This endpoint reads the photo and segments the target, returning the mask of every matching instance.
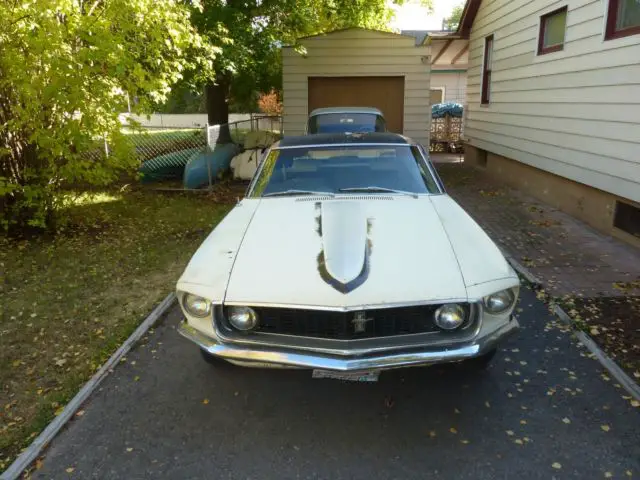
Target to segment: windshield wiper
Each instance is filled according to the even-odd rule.
[[[309,195],[332,196],[330,197],[336,196],[332,192],[312,191],[308,190],[291,189],[283,191],[277,192],[273,192],[262,195],[262,197],[283,196],[305,195]]]
[[[377,193],[393,193],[407,195],[417,197],[417,193],[411,192],[389,188],[376,186],[367,186],[365,187],[358,187],[342,188],[338,190],[341,192],[362,192]]]

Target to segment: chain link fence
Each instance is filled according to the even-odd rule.
[[[124,126],[122,131],[140,165],[139,170],[143,175],[143,181],[147,182],[181,178],[183,170],[193,156],[212,150],[217,142],[222,126],[204,127],[185,127],[183,122],[178,119],[177,123],[182,126],[148,126],[136,129],[132,129]],[[280,138],[282,131],[282,122],[280,116],[274,116],[250,114],[246,120],[237,121],[227,124],[232,142],[238,145],[239,150],[244,150],[244,140],[251,131],[267,131],[273,133],[275,137]],[[96,141],[96,147],[84,154],[88,160],[100,161],[111,154],[111,149],[106,140]]]

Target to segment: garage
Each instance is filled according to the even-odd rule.
[[[415,37],[388,32],[383,32],[357,28],[353,28],[300,39],[296,47],[282,47],[283,73],[283,129],[285,135],[299,135],[304,134],[306,120],[310,111],[316,108],[346,106],[377,107],[383,112],[390,130],[409,136],[425,145],[429,144],[430,114],[430,46],[416,45]]]
[[[384,114],[389,130],[398,133],[403,133],[404,93],[404,77],[390,76],[386,77],[308,77],[308,112],[317,108],[346,106],[373,107],[380,109]]]

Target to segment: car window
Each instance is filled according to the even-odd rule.
[[[417,163],[419,170],[424,182],[428,185],[430,192],[435,192],[439,190],[438,183],[436,179],[433,176],[429,168],[426,160],[421,155],[421,149],[416,146],[412,146],[413,155],[418,159]]]
[[[354,146],[284,148],[273,150],[264,161],[262,168],[256,178],[249,196],[256,197],[292,191],[343,193],[353,189],[362,189],[372,187],[420,194],[439,193],[438,186],[417,149],[408,145],[376,146],[352,145]]]
[[[317,133],[345,133],[364,132],[385,131],[384,123],[384,119],[379,115],[371,113],[329,113],[327,114],[321,114],[312,116],[309,120],[309,124],[308,133],[312,134]]]
[[[375,128],[377,132],[384,132],[387,130],[386,127],[386,123],[383,117],[379,115],[376,116],[376,121]]]

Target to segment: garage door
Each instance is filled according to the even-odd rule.
[[[403,133],[404,77],[308,77],[308,104],[309,112],[316,108],[348,106],[373,107],[380,109],[384,114],[389,131]]]

